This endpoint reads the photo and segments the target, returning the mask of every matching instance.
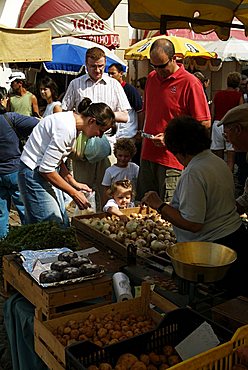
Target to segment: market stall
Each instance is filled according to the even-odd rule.
[[[233,349],[240,346],[239,337],[245,344],[248,339],[246,326],[231,339],[233,333],[208,318],[212,307],[218,302],[225,302],[224,294],[212,295],[206,290],[208,282],[192,282],[190,278],[182,279],[174,273],[169,256],[165,256],[164,245],[176,245],[170,225],[162,223],[159,215],[154,210],[134,208],[126,211],[129,218],[128,232],[115,223],[119,220],[111,219],[107,214],[93,214],[74,217],[72,222],[77,234],[71,228],[66,238],[58,238],[59,232],[57,228],[46,225],[46,236],[36,237],[37,229],[42,236],[41,225],[26,225],[32,233],[33,244],[38,251],[30,251],[27,243],[25,248],[20,247],[29,239],[25,233],[25,227],[18,227],[19,237],[19,254],[6,255],[7,249],[3,250],[3,275],[5,292],[11,294],[15,289],[34,307],[34,346],[36,353],[50,369],[83,369],[96,362],[97,367],[102,362],[110,362],[113,367],[121,355],[131,352],[136,363],[143,352],[155,352],[158,356],[166,345],[172,347],[171,359],[164,362],[172,368],[189,369],[188,365],[200,363],[202,367],[192,365],[191,369],[201,369],[205,366],[220,363],[228,357],[229,365],[225,369],[229,369],[238,361],[236,356],[232,356]],[[101,266],[100,275],[95,272],[87,279],[74,276],[65,282],[59,280],[47,284],[41,281],[41,265],[47,269],[46,263],[58,267],[61,253],[65,259],[75,260],[82,266],[91,260],[91,267]],[[178,357],[178,343],[201,327],[206,321],[219,339],[211,346],[185,357],[182,353]],[[112,280],[117,271],[122,271],[129,277],[134,298],[113,303],[116,299],[116,293]],[[108,324],[117,317],[124,321],[117,324],[124,332],[120,334],[109,327],[104,328],[104,333],[94,335],[84,323],[92,321],[92,329],[99,331],[102,327],[101,320],[107,320]],[[148,228],[148,235],[143,235],[143,242],[139,242],[136,234],[140,223],[143,231]],[[17,240],[10,235],[5,248]],[[142,293],[137,295],[138,290],[133,288],[142,285]],[[190,302],[188,301],[193,286],[195,291]],[[156,235],[160,235],[160,242],[154,243]],[[119,235],[117,241],[112,237],[110,233]],[[132,328],[122,328],[128,325],[130,319]],[[150,291],[150,284],[154,284],[154,290]],[[42,239],[44,250],[39,246]],[[50,230],[54,236],[49,240]],[[94,360],[96,351],[100,356]],[[25,256],[25,261],[20,260],[20,256]],[[202,333],[206,340],[206,329]],[[158,345],[156,338],[162,338]],[[208,305],[208,315],[204,314]],[[178,309],[186,306],[192,306],[185,309]],[[47,249],[48,244],[55,247]],[[28,263],[31,254],[32,261]],[[51,255],[51,251],[58,254]]]

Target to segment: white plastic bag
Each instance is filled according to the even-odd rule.
[[[96,213],[96,206],[95,195],[95,191],[90,192],[82,191],[90,204],[91,204],[91,207],[87,209],[80,210],[78,206],[76,205],[73,215],[73,217],[82,215],[93,214],[91,213]]]

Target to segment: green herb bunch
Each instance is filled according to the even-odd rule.
[[[79,249],[79,243],[76,236],[76,232],[74,227],[63,228],[55,222],[51,221],[47,222],[48,221],[34,224],[23,225],[21,226],[11,227],[9,233],[4,239],[0,240],[0,266],[2,266],[2,257],[13,252],[19,252],[23,250],[29,249],[34,250],[44,249],[59,248],[67,247],[73,250]]]

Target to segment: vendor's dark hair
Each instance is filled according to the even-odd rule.
[[[8,94],[7,93],[7,89],[4,87],[0,87],[0,101],[5,98],[6,98]],[[0,103],[0,114],[3,114],[7,112],[6,108]]]
[[[108,67],[108,71],[111,67],[115,67],[119,73],[122,72],[124,72],[124,70],[123,66],[119,63],[113,63]]]
[[[211,141],[208,129],[199,122],[190,116],[182,116],[174,118],[170,121],[165,131],[165,144],[169,151],[171,151],[174,155],[178,154],[187,155],[195,155],[205,150],[210,148]]]
[[[58,99],[58,87],[56,83],[53,79],[48,76],[46,76],[40,80],[39,87],[40,89],[43,85],[43,87],[48,88],[51,90],[52,97],[53,101],[59,100]]]
[[[84,116],[87,117],[94,117],[96,120],[96,124],[100,126],[109,126],[109,124],[112,128],[112,132],[115,127],[115,117],[114,113],[110,107],[107,104],[103,103],[92,103],[92,102],[89,98],[85,98],[79,103],[78,108],[78,112]]]

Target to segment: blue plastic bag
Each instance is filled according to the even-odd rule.
[[[88,140],[85,147],[84,151],[84,155],[87,160],[91,163],[95,163],[100,161],[105,158],[111,154],[111,147],[109,142],[105,134],[100,138],[101,137],[93,137],[89,139]]]

